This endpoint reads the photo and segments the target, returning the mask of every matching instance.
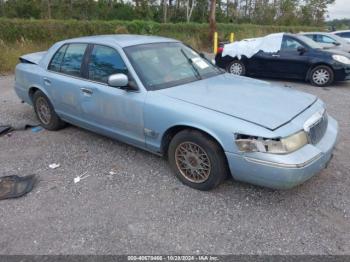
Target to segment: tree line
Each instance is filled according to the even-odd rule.
[[[0,0],[0,17],[15,18],[52,19],[105,20],[147,20],[159,22],[193,22],[206,23],[213,20],[216,22],[229,23],[248,23],[270,25],[299,25],[318,26],[324,24],[328,6],[336,1],[334,0]]]

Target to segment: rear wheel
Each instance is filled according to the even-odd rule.
[[[170,143],[168,151],[168,157],[170,165],[181,182],[193,188],[200,190],[211,190],[220,184],[227,177],[228,170],[225,156],[220,146],[210,137],[205,134],[195,130],[184,130],[175,135],[175,136]]]
[[[33,96],[33,101],[34,109],[38,119],[40,122],[42,127],[49,130],[57,130],[62,128],[66,125],[58,116],[54,110],[54,109],[51,103],[44,93],[40,91],[36,91]]]
[[[323,87],[331,85],[334,81],[334,75],[333,70],[329,67],[324,65],[320,65],[312,69],[310,76],[310,81],[312,85],[316,86]]]
[[[230,62],[227,67],[227,71],[232,74],[237,75],[242,75],[242,76],[246,74],[246,68],[243,62],[239,60],[235,60],[231,62]]]

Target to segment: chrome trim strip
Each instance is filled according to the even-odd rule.
[[[268,166],[276,167],[281,168],[291,168],[295,169],[302,168],[317,160],[321,158],[323,154],[321,153],[320,153],[313,158],[303,163],[297,164],[289,164],[273,162],[248,157],[244,157],[248,162],[257,163],[255,164],[260,164]]]

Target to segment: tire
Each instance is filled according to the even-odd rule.
[[[33,96],[33,100],[34,110],[38,119],[40,122],[41,126],[45,128],[46,129],[54,131],[54,130],[58,130],[62,128],[67,124],[61,120],[56,113],[51,103],[47,97],[44,93],[40,91],[36,91]]]
[[[311,70],[310,77],[310,83],[315,86],[321,87],[325,87],[331,85],[334,81],[334,73],[332,69],[328,66],[322,65],[318,66],[317,66]]]
[[[231,74],[243,76],[246,75],[246,69],[245,65],[242,61],[238,60],[234,60],[228,64],[226,69],[228,73],[232,73]]]
[[[207,191],[216,187],[227,177],[228,169],[226,158],[222,149],[211,137],[201,132],[194,130],[183,130],[174,136],[170,143],[168,150],[168,160],[171,167],[180,181],[184,184],[198,190]]]

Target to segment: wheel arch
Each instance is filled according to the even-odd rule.
[[[305,81],[309,81],[311,76],[311,73],[313,69],[319,66],[326,66],[330,68],[333,72],[333,74],[335,70],[334,69],[332,65],[324,62],[317,62],[319,63],[312,64],[309,68],[306,75],[305,80]]]
[[[224,154],[225,151],[223,145],[223,144],[217,136],[211,131],[204,128],[198,127],[191,125],[183,124],[179,124],[168,128],[163,134],[161,141],[161,147],[160,145],[161,154],[167,157],[167,153],[169,145],[174,136],[178,133],[184,130],[195,130],[201,132],[205,134],[215,141],[221,149]]]
[[[33,97],[35,92],[40,91],[45,94],[45,95],[51,102],[52,104],[52,101],[49,95],[46,90],[45,91],[42,87],[35,85],[31,85],[33,86],[29,87],[28,91],[28,95],[30,99],[30,100],[33,104]]]
[[[231,58],[226,64],[225,68],[226,72],[230,73],[229,72],[229,67],[233,62],[238,61],[242,63],[244,67],[245,74],[247,74],[249,62],[248,58],[246,56],[242,56],[240,60],[238,57],[231,57]]]

